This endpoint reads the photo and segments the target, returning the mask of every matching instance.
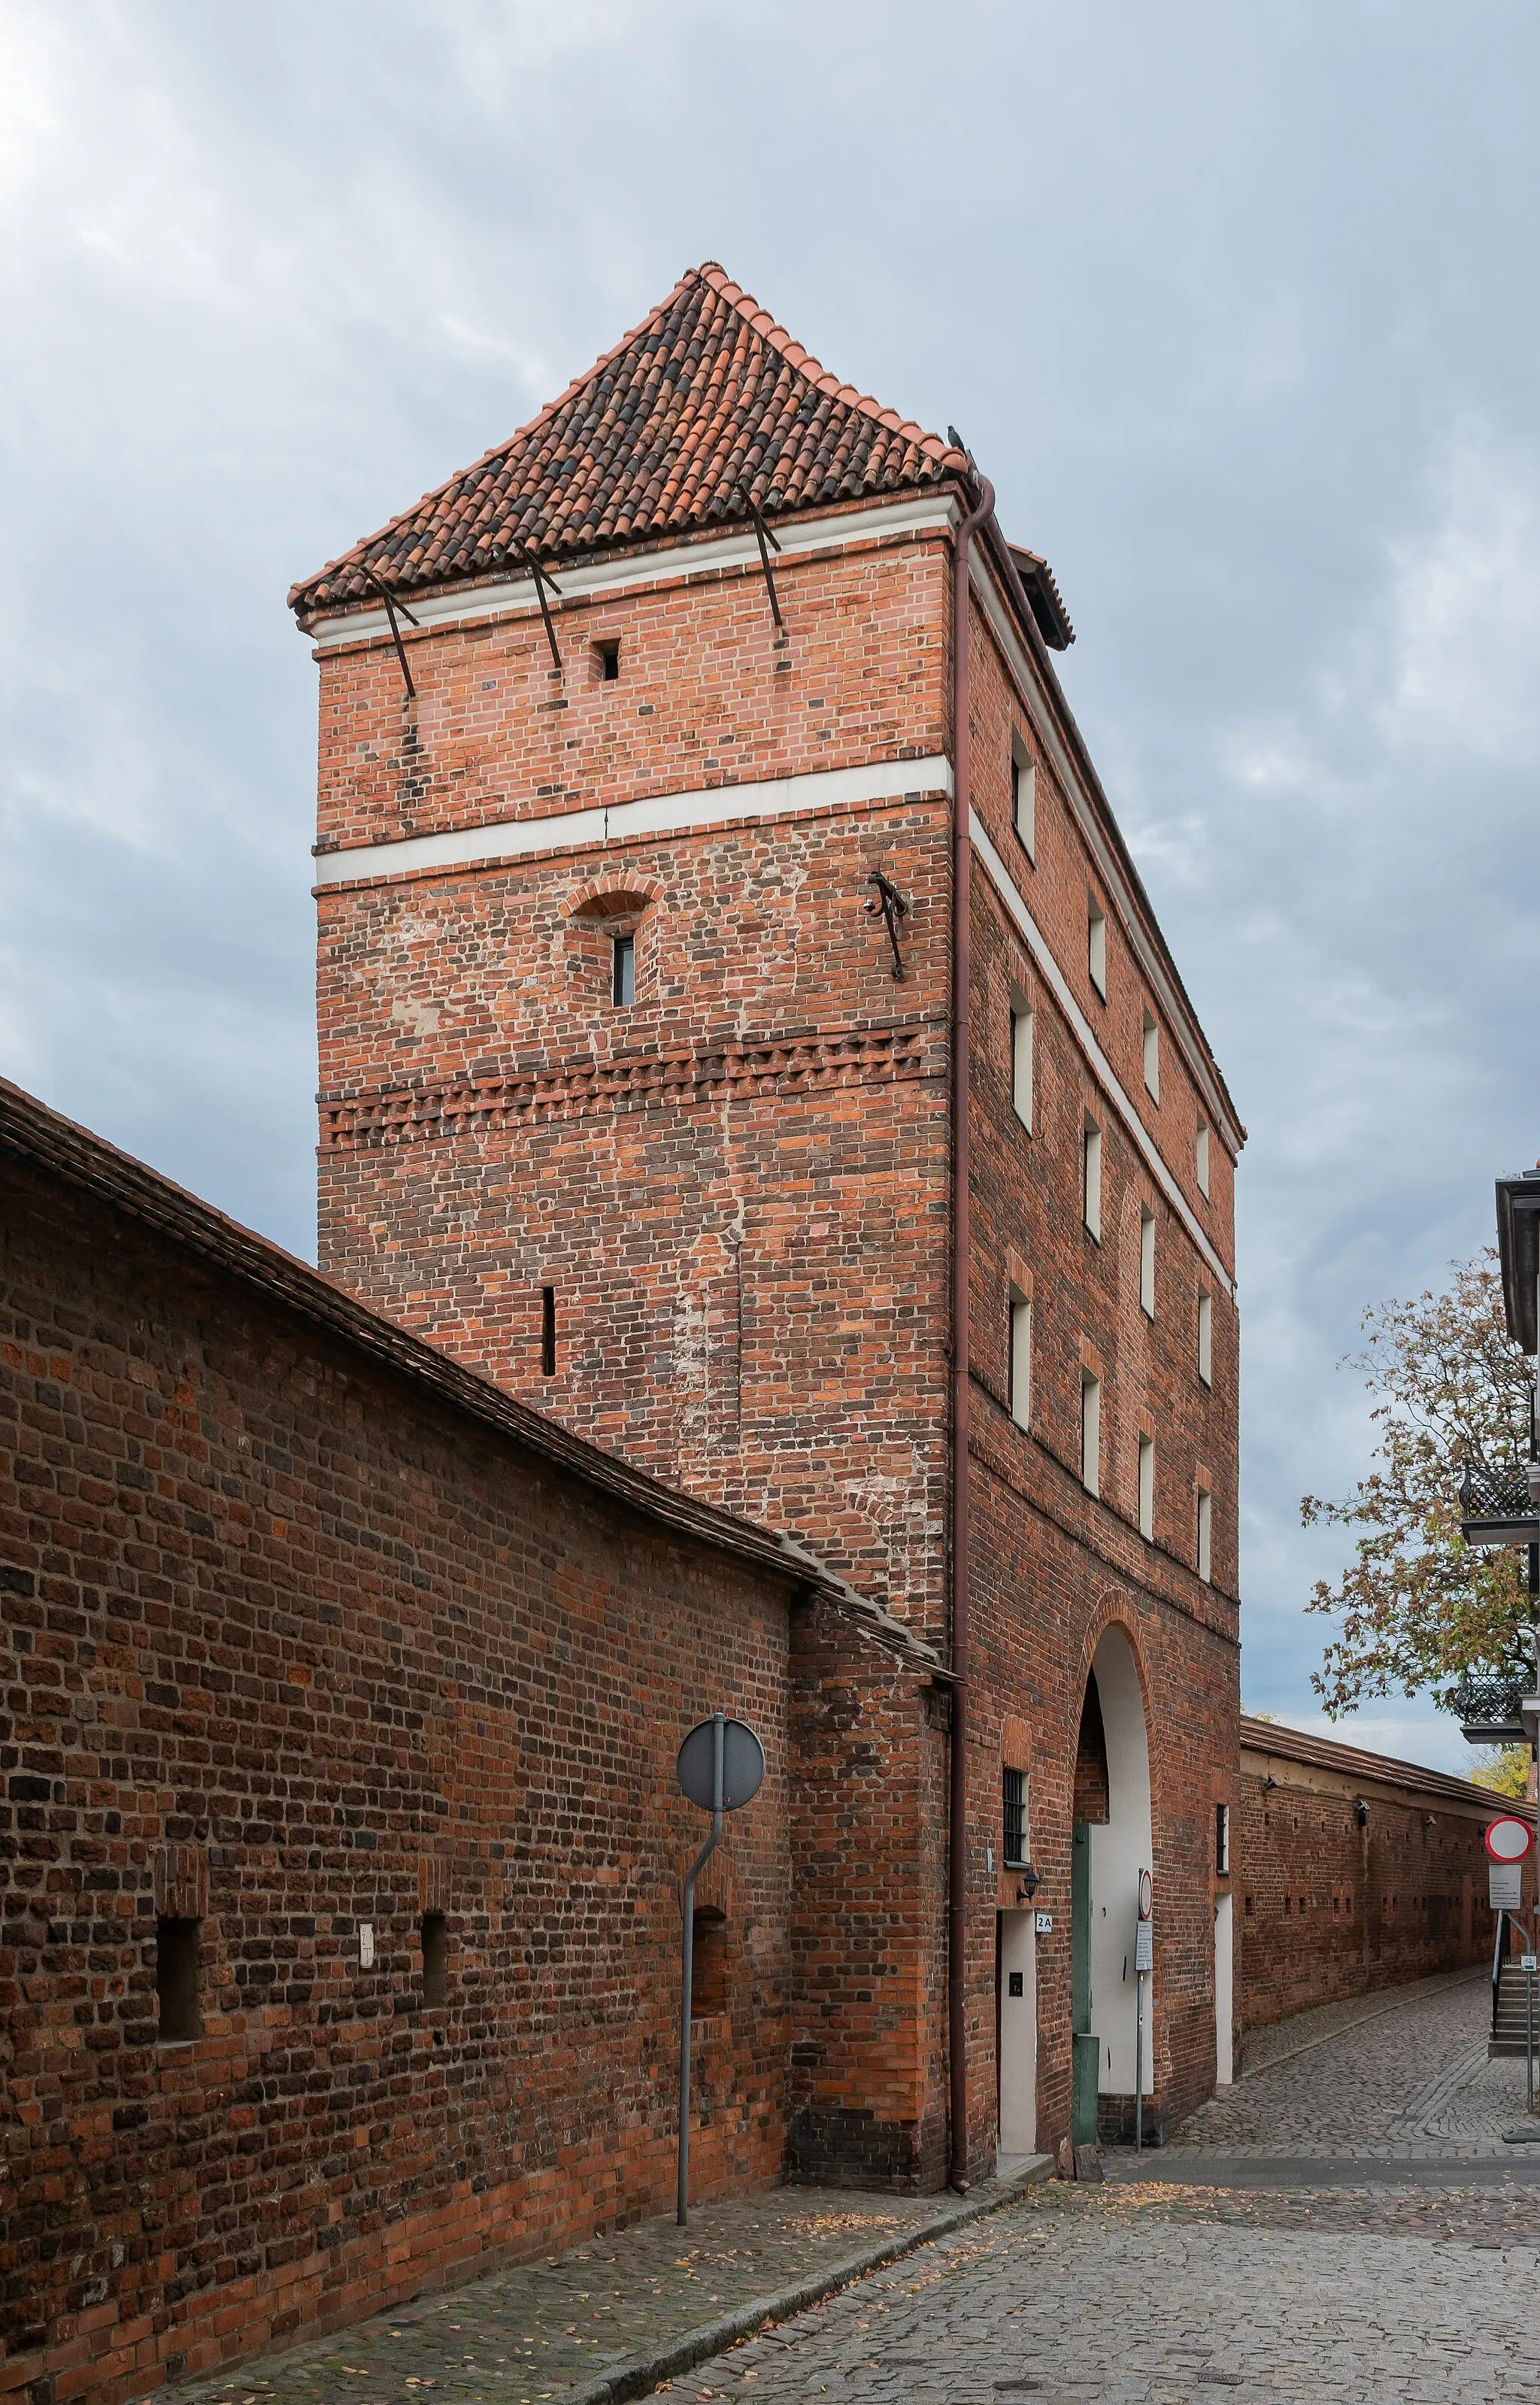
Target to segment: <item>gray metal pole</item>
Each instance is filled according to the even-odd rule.
[[[1526,2009],[1527,2112],[1532,2117],[1534,2110],[1534,1974],[1533,1970],[1526,1970]]]
[[[1135,2136],[1136,2151],[1142,2151],[1142,2088],[1144,2006],[1144,1973],[1139,1969],[1136,1973],[1137,2002],[1136,2023],[1136,2090]]]
[[[723,1756],[725,1714],[720,1709],[714,1715],[713,1812],[711,1835],[686,1878],[683,1906],[680,2055],[678,2158],[677,2225],[688,2227],[689,2151],[693,1931],[693,1904],[697,1878],[721,1838],[723,1815]]]

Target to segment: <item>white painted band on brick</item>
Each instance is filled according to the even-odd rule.
[[[817,811],[926,792],[953,793],[952,765],[944,755],[887,762],[645,797],[617,805],[497,823],[320,854],[315,861],[315,883],[323,887],[385,879],[421,869],[487,865],[499,860],[676,832],[729,821]]]
[[[649,549],[569,567],[555,562],[552,570],[559,588],[555,616],[559,631],[561,601],[583,600],[733,569],[762,572],[757,539],[752,529],[701,541]],[[924,501],[897,502],[819,519],[777,523],[780,559],[885,538],[949,528],[957,517],[956,504],[946,496]],[[424,629],[509,615],[538,615],[538,604],[530,576],[520,575],[419,598],[409,590],[402,597]],[[309,630],[312,642],[322,652],[358,642],[391,640],[384,606],[318,618]]]
[[[975,543],[970,553],[970,577],[1024,700],[1034,729],[1047,753],[1083,836],[1116,908],[1126,935],[1207,1107],[1209,1118],[1234,1159],[1238,1157],[1243,1138],[1209,1062],[1191,1040],[1189,1015],[1142,923],[1122,867],[1101,823],[1100,815],[1055,725],[1054,711],[1035,665],[1016,631],[1010,608]]]
[[[1191,1209],[1098,1041],[1040,930],[975,810],[970,809],[970,825],[973,846],[1089,1062],[1094,1075],[1124,1121],[1150,1172],[1200,1254],[1233,1301],[1236,1291],[1233,1280]]]

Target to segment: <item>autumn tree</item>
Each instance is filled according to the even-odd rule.
[[[1353,1359],[1375,1397],[1376,1466],[1344,1501],[1302,1498],[1302,1520],[1355,1531],[1354,1558],[1335,1584],[1317,1582],[1307,1609],[1332,1617],[1337,1630],[1312,1681],[1333,1719],[1367,1697],[1426,1690],[1447,1709],[1463,1671],[1489,1667],[1531,1681],[1533,1668],[1526,1553],[1521,1548],[1467,1548],[1460,1532],[1459,1472],[1467,1457],[1501,1471],[1519,1471],[1529,1459],[1532,1405],[1530,1367],[1507,1333],[1495,1254],[1489,1250],[1455,1267],[1449,1291],[1370,1307],[1363,1316],[1368,1343]]]

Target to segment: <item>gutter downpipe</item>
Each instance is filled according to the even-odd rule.
[[[952,687],[954,777],[951,1074],[953,1106],[951,1335],[952,1339],[951,1728],[948,1879],[948,2024],[950,2159],[949,2185],[959,2193],[970,2188],[966,2005],[968,1827],[967,1765],[970,1620],[969,1502],[971,1210],[970,1078],[971,912],[970,550],[973,535],[994,511],[994,487],[976,471],[979,500],[958,528],[954,570]]]

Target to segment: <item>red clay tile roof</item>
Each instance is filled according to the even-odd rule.
[[[513,436],[289,593],[301,621],[327,608],[376,598],[362,570],[374,567],[390,585],[408,591],[518,569],[518,542],[553,563],[574,554],[745,519],[750,503],[770,514],[933,485],[967,472],[965,454],[832,376],[712,261],[686,274],[645,321]]]

